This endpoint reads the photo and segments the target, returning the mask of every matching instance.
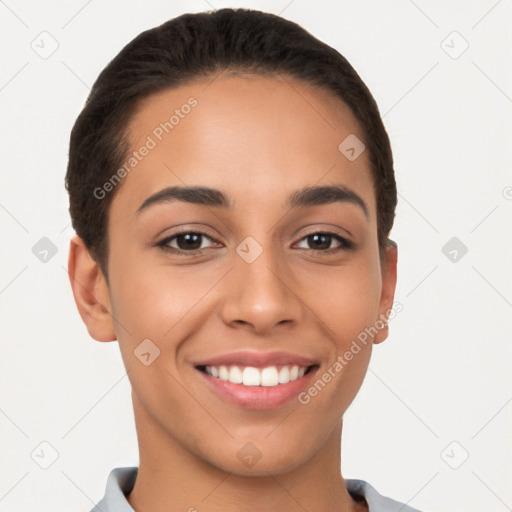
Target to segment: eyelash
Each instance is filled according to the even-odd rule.
[[[167,237],[156,244],[159,247],[164,251],[179,255],[190,256],[194,256],[203,254],[204,249],[199,249],[187,251],[168,246],[167,244],[172,240],[181,235],[190,234],[199,235],[213,241],[213,239],[204,233],[197,231],[184,230],[180,232],[175,233],[171,236]],[[325,250],[313,249],[304,249],[308,251],[317,252],[329,255],[348,250],[352,250],[355,246],[352,242],[341,236],[331,232],[323,231],[316,231],[304,236],[299,241],[306,239],[311,236],[318,234],[326,235],[331,237],[341,243],[340,247]]]

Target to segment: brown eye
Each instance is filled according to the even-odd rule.
[[[329,254],[353,248],[353,244],[343,237],[333,233],[323,232],[315,232],[305,237],[301,240],[306,242],[307,246],[305,249],[310,250],[327,253]],[[333,242],[337,242],[337,246],[333,248],[331,246]]]
[[[205,247],[202,247],[203,239],[213,240],[210,237],[203,233],[199,232],[185,231],[187,232],[177,233],[160,241],[157,245],[163,249],[172,252],[190,255],[201,253]],[[175,242],[176,246],[170,245]]]
[[[201,248],[201,244],[202,240],[201,239],[202,235],[197,233],[189,233],[185,234],[180,234],[175,237],[177,245],[179,250],[196,250]]]

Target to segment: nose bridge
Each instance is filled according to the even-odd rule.
[[[226,298],[223,309],[224,322],[228,323],[239,322],[251,324],[257,331],[264,331],[277,324],[287,321],[298,320],[300,312],[300,303],[292,292],[293,285],[290,281],[289,273],[285,272],[286,263],[280,252],[280,248],[271,246],[276,242],[268,236],[260,235],[261,244],[255,237],[247,236],[236,248],[236,256],[234,260],[234,268],[230,275]]]

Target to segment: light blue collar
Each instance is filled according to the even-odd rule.
[[[138,471],[138,467],[123,467],[113,469],[108,476],[105,495],[103,499],[93,508],[91,512],[135,512],[128,502],[126,496],[133,489]],[[420,512],[420,511],[387,497],[381,495],[366,481],[355,479],[346,479],[345,483],[350,494],[355,498],[365,497],[370,512]]]

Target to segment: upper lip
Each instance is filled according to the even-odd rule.
[[[306,367],[318,364],[316,361],[310,358],[291,353],[281,351],[265,353],[252,351],[239,351],[216,356],[195,362],[193,366],[207,366],[234,365],[258,367],[264,367],[278,365],[297,365],[302,367]]]

